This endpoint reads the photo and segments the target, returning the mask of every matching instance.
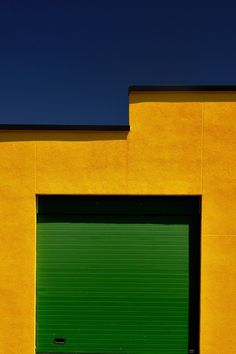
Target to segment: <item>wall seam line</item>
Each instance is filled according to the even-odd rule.
[[[202,131],[201,136],[202,134],[201,145],[201,191],[203,195],[203,164],[204,166],[203,162],[204,156],[203,150],[204,152],[204,123],[205,107],[205,96],[203,96],[202,109],[202,120],[201,118],[202,129],[201,129]]]
[[[37,141],[35,141],[35,197],[36,195],[37,186],[36,188],[37,185],[36,180],[37,164]]]
[[[34,349],[36,349],[36,341],[37,337],[36,330],[36,303],[37,299],[36,290],[37,285],[36,282],[37,282],[36,277],[37,266],[36,265],[36,251],[37,227],[37,199],[36,188],[37,184],[36,181],[37,163],[37,142],[35,139],[35,161],[34,166],[35,170],[34,185],[35,183],[34,190],[34,201],[36,205],[35,206],[35,230],[35,236],[34,234],[35,239],[34,252],[35,256],[34,263]]]
[[[200,238],[202,238],[203,232],[203,164],[204,136],[204,123],[205,103],[205,96],[203,93],[202,100],[202,108],[201,113],[202,111],[201,120],[201,192],[202,196],[201,201],[201,223]],[[200,249],[200,292],[199,313],[199,351],[202,352],[202,336],[203,330],[202,332],[203,327],[202,316],[202,276],[203,272],[202,263],[202,249]]]

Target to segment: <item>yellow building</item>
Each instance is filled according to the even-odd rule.
[[[236,354],[236,212],[236,87],[194,87],[190,88],[132,87],[129,94],[129,109],[130,127],[97,127],[93,130],[88,127],[62,127],[2,126],[0,134],[1,139],[0,158],[0,216],[1,240],[0,257],[1,261],[0,310],[0,354],[34,354],[36,345],[36,302],[36,232],[37,198],[56,195],[81,196],[174,196],[178,197],[191,196],[201,201],[201,233],[201,252],[198,256],[201,260],[200,285],[200,354]],[[61,342],[52,352],[65,352]],[[195,349],[188,348],[189,353],[198,353],[197,345]],[[196,304],[199,294],[195,293]],[[173,349],[172,353],[181,353]]]

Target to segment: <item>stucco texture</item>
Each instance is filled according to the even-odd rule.
[[[36,194],[101,194],[202,195],[201,300],[201,315],[200,346],[201,354],[216,354],[235,353],[236,343],[236,206],[236,126],[235,122],[236,110],[236,92],[132,92],[130,96],[130,132],[42,131],[0,131],[0,237],[1,242],[0,253],[0,354],[33,354],[35,350],[35,294]]]

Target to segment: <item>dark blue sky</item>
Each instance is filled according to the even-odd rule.
[[[236,5],[222,1],[219,7],[215,2],[186,1],[114,0],[107,1],[71,0],[0,1],[0,123],[7,123],[123,124],[128,122],[128,85],[211,84],[236,84]]]

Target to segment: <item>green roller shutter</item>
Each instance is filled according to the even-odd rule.
[[[189,340],[189,237],[191,217],[176,216],[103,214],[99,215],[72,214],[68,215],[38,215],[37,236],[37,353],[100,353],[115,354],[119,353],[140,354],[188,354]]]

